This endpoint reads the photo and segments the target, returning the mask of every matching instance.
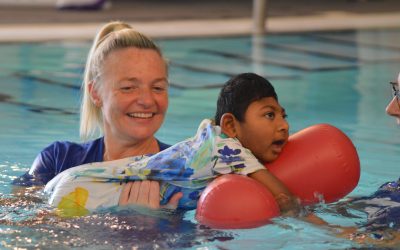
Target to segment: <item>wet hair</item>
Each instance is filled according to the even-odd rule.
[[[87,58],[82,88],[83,93],[82,97],[80,117],[80,137],[84,140],[91,138],[102,132],[103,126],[103,120],[101,108],[96,106],[91,99],[88,84],[93,83],[93,87],[98,91],[102,86],[102,74],[104,62],[108,55],[117,50],[125,48],[129,48],[150,49],[156,51],[165,62],[160,49],[150,38],[139,32],[134,30],[131,26],[122,22],[117,21],[108,23],[101,28],[94,40]]]
[[[229,113],[233,114],[238,121],[243,122],[247,109],[252,102],[259,100],[266,97],[272,97],[278,100],[278,98],[274,88],[270,82],[266,79],[254,73],[242,73],[232,78],[225,83],[220,92],[217,102],[217,107],[215,117],[215,121],[216,125],[220,125],[221,118],[225,113]]]

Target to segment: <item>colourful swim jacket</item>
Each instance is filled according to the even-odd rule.
[[[101,208],[107,208],[118,205],[119,198],[124,182],[139,180],[158,180],[161,184],[160,190],[161,204],[166,204],[173,194],[181,191],[184,195],[179,204],[178,209],[194,209],[203,189],[215,178],[220,175],[232,173],[246,175],[265,168],[249,150],[243,147],[237,139],[227,137],[221,133],[221,127],[213,125],[211,120],[206,119],[202,121],[195,136],[174,145],[165,150],[153,155],[148,155],[126,158],[113,161],[92,163],[79,166],[66,170],[59,174],[46,185],[45,192],[50,193],[49,203],[62,211],[64,215],[70,216],[87,214],[94,210]]]

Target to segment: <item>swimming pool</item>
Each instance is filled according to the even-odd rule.
[[[173,143],[192,135],[203,118],[214,116],[216,98],[221,84],[233,75],[242,72],[255,72],[267,77],[275,86],[280,102],[287,111],[292,133],[311,125],[319,123],[329,123],[341,129],[353,140],[361,159],[362,175],[359,185],[351,195],[365,195],[375,191],[380,184],[398,177],[398,158],[400,151],[400,132],[393,119],[385,115],[384,109],[390,98],[391,92],[388,81],[395,79],[400,68],[400,30],[373,30],[321,33],[281,34],[269,34],[263,37],[235,37],[157,40],[171,64],[170,71],[170,107],[166,121],[157,136],[163,141]],[[4,248],[68,248],[81,247],[89,249],[127,248],[140,249],[325,249],[340,249],[358,247],[354,242],[337,238],[325,230],[291,218],[278,218],[274,224],[254,229],[240,230],[214,230],[198,225],[194,219],[194,213],[167,215],[163,213],[144,215],[121,212],[106,212],[86,217],[73,219],[48,218],[35,215],[39,211],[46,211],[46,206],[39,202],[12,200],[10,181],[27,170],[38,151],[55,140],[67,140],[78,141],[78,115],[81,76],[90,42],[50,42],[42,43],[0,44],[0,115],[0,190],[3,200],[0,212],[0,245]],[[331,222],[345,225],[360,222],[363,218],[345,218],[335,214],[321,214]]]

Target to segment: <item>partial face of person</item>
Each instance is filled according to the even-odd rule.
[[[399,76],[396,82],[390,82],[393,93],[393,97],[389,104],[387,105],[386,109],[386,113],[391,116],[395,117],[397,121],[397,124],[400,125],[400,96],[399,89],[400,77],[400,73]]]
[[[237,122],[236,131],[237,132],[236,136],[243,146],[247,148],[262,162],[269,162],[273,161],[278,157],[288,140],[289,125],[286,119],[286,114],[284,109],[279,104],[275,98],[271,97],[267,97],[251,103],[248,108],[245,114],[244,121],[242,122]]]
[[[165,62],[157,52],[151,49],[125,48],[114,51],[105,58],[103,66],[103,74],[100,81],[102,85],[98,91],[103,114],[105,133],[118,139],[136,143],[153,137],[154,133],[159,129],[163,122],[168,106],[168,91],[167,68]]]

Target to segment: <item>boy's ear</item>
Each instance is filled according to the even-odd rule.
[[[222,132],[222,133],[226,134],[228,137],[232,138],[236,137],[237,133],[235,123],[236,125],[236,119],[234,115],[230,113],[226,113],[221,117],[220,124]]]
[[[88,85],[88,89],[90,96],[90,97],[92,101],[95,105],[95,106],[100,108],[102,105],[101,97],[100,96],[97,90],[94,86],[94,81],[91,81]]]

